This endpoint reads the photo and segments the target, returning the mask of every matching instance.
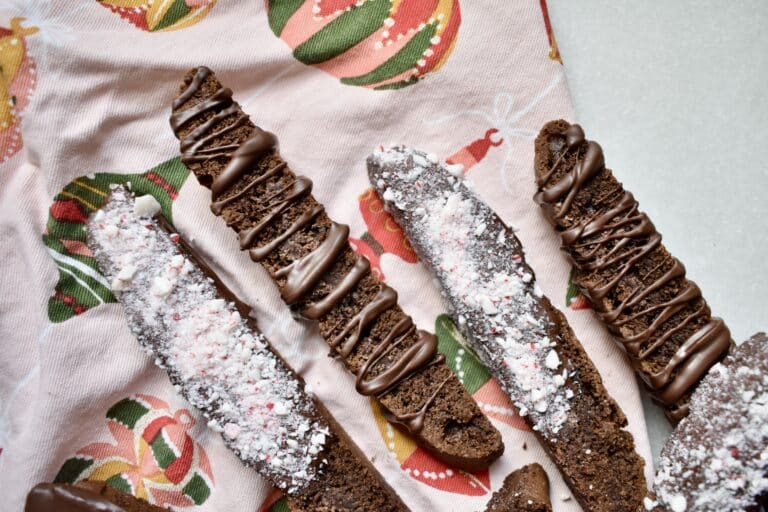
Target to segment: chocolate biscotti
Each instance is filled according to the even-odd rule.
[[[758,511],[759,507],[768,505],[768,337],[761,332],[734,349],[721,363],[713,366],[691,397],[689,415],[681,421],[662,449],[654,487],[659,504],[657,510],[667,510],[673,512],[717,512]]]
[[[137,202],[124,188],[116,188],[104,207],[91,216],[87,225],[87,243],[124,308],[129,327],[141,344],[169,374],[172,382],[186,399],[206,416],[210,428],[221,433],[225,443],[245,463],[286,493],[292,510],[322,510],[321,503],[330,509],[354,511],[364,509],[402,511],[407,509],[331,421],[304,388],[303,383],[271,349],[248,315],[248,307],[234,299],[207,267],[203,268],[184,247],[178,236],[164,230],[159,222],[149,217],[146,196]],[[355,480],[345,481],[349,473],[355,474]]]
[[[549,495],[549,481],[545,471],[539,464],[533,463],[516,470],[506,477],[501,488],[494,493],[486,508],[486,512],[553,512]]]
[[[605,166],[603,151],[597,142],[586,140],[582,127],[560,120],[545,124],[535,143],[535,173],[539,191],[534,197],[562,237],[563,247],[575,265],[574,280],[611,332],[619,338],[634,367],[656,401],[665,408],[669,419],[676,422],[687,414],[689,395],[710,367],[724,357],[732,344],[730,333],[722,320],[713,316],[697,285],[686,278],[685,266],[668,252],[649,217],[640,211],[638,203]]]
[[[41,483],[32,488],[27,496],[24,512],[170,512],[170,509],[155,506],[143,500],[108,486],[105,482],[93,481],[83,481],[74,485],[64,484]]]
[[[638,509],[645,494],[644,461],[635,451],[632,436],[625,429],[627,419],[604,387],[600,376],[561,312],[555,309],[536,284],[534,273],[526,262],[520,241],[492,210],[473,193],[459,168],[441,163],[436,156],[404,147],[375,151],[367,160],[370,181],[382,197],[387,208],[406,233],[414,249],[436,276],[460,328],[535,432],[583,508],[592,511],[633,511]]]
[[[285,302],[302,318],[319,321],[320,333],[356,378],[356,387],[359,393],[376,398],[387,413],[389,420],[407,430],[421,446],[449,464],[472,471],[486,467],[504,451],[501,437],[437,352],[437,339],[431,334],[417,329],[412,320],[397,306],[397,293],[374,276],[367,260],[349,248],[347,226],[333,222],[311,194],[312,184],[308,178],[294,175],[278,151],[276,136],[255,126],[232,99],[232,91],[223,87],[208,68],[199,68],[188,73],[173,104],[171,124],[181,143],[182,159],[203,185],[212,189],[212,208],[239,236],[241,246],[271,274]]]

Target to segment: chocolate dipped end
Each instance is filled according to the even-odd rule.
[[[621,342],[634,368],[656,402],[666,409],[667,417],[675,423],[687,414],[687,402],[692,391],[711,366],[724,357],[733,343],[728,329],[720,318],[713,318],[699,288],[685,277],[685,269],[681,262],[668,253],[657,230],[647,215],[640,211],[638,203],[605,166],[603,151],[597,143],[587,140],[581,127],[559,119],[545,125],[536,141],[535,172],[539,189],[534,198],[562,238],[564,250],[575,266],[574,281],[610,330]]]
[[[27,496],[24,512],[167,512],[171,509],[155,506],[145,501],[107,486],[105,482],[89,481],[84,481],[74,485],[66,484],[41,483],[32,488]]]
[[[377,398],[391,419],[413,435],[418,443],[446,462],[471,471],[485,468],[503,452],[501,437],[438,355],[429,339],[411,328],[403,329],[400,321],[407,318],[391,297],[390,289],[372,275],[366,260],[352,251],[345,239],[346,227],[332,222],[311,194],[311,180],[294,175],[275,150],[251,159],[250,169],[216,198],[214,209],[240,237],[241,247],[270,272],[286,302],[305,318],[319,321],[321,333],[356,376],[358,389]],[[202,185],[216,189],[230,173],[230,158],[220,156],[217,148],[244,147],[258,129],[249,121],[240,122],[245,115],[234,102],[211,105],[225,96],[218,81],[210,74],[197,82],[198,70],[193,70],[184,81],[173,116],[185,123],[172,122],[183,148],[194,146],[199,138],[207,141],[185,160]],[[365,364],[383,341],[389,339],[387,350],[375,364]],[[221,137],[209,139],[209,132],[223,131],[235,124],[239,125]]]

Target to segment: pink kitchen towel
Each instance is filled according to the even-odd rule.
[[[557,472],[507,398],[458,333],[435,284],[369,186],[364,159],[378,145],[407,144],[463,165],[477,192],[517,231],[543,290],[565,314],[626,415],[640,455],[651,457],[637,382],[621,351],[569,281],[570,269],[556,237],[533,201],[533,139],[543,123],[554,118],[575,119],[544,1],[498,2],[475,0],[130,0],[6,1],[0,8],[0,340],[0,487],[5,511],[21,510],[26,493],[35,482],[98,479],[155,503],[185,510],[281,511],[286,506],[263,479],[240,463],[141,350],[125,324],[123,314],[84,242],[84,222],[105,200],[112,183],[129,183],[137,193],[155,195],[181,234],[196,245],[229,287],[253,306],[259,325],[283,357],[298,371],[404,501],[415,511],[480,511],[508,473],[528,462],[540,461],[551,479],[555,511],[580,510]],[[294,321],[265,272],[242,253],[222,221],[209,212],[209,195],[178,160],[178,144],[168,124],[170,104],[186,70],[201,64],[212,68],[258,125],[279,135],[282,154],[296,171],[314,180],[314,193],[335,220],[350,225],[352,246],[371,260],[374,270],[399,292],[400,303],[420,327],[436,333],[450,366],[503,434],[507,452],[487,471],[468,474],[440,463],[387,423],[375,404],[354,392],[353,378],[332,358],[316,330]]]

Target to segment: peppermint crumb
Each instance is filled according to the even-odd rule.
[[[445,164],[445,168],[453,177],[458,178],[463,178],[465,169],[462,164]]]
[[[133,214],[140,217],[143,216],[151,217],[161,211],[161,204],[152,196],[149,194],[135,198],[134,209]]]

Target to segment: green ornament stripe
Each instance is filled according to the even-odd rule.
[[[190,481],[183,487],[183,493],[193,500],[196,505],[200,505],[207,500],[211,493],[211,491],[205,480],[200,474],[196,472]]]
[[[109,195],[112,185],[130,183],[131,189],[138,195],[151,194],[160,204],[164,216],[172,222],[172,204],[190,171],[181,163],[180,158],[173,158],[141,174],[100,173],[80,177],[67,184],[54,199],[47,223],[47,230],[42,239],[59,270],[59,278],[53,294],[48,303],[48,317],[53,322],[63,322],[100,304],[116,302],[109,285],[103,277],[94,258],[84,250],[86,239],[85,223],[90,215],[104,204]]]
[[[377,30],[390,14],[391,0],[369,0],[360,6],[352,8],[331,22],[303,43],[295,48],[293,54],[296,59],[305,64],[316,64],[327,61],[345,52],[358,44]]]
[[[269,0],[268,7],[268,21],[271,29],[276,36],[280,37],[281,34],[290,17],[301,7],[305,0]]]
[[[151,30],[155,31],[159,31],[172,26],[178,21],[189,14],[192,10],[186,4],[185,0],[175,0],[156,27]]]
[[[78,458],[77,457],[66,460],[57,474],[54,478],[53,483],[67,483],[71,484],[75,483],[80,475],[94,464],[94,461],[90,459]]]
[[[287,502],[287,498],[282,498],[276,502],[270,507],[269,512],[291,512]]]
[[[134,428],[139,419],[149,412],[149,408],[145,406],[138,401],[132,398],[125,398],[114,405],[107,411],[106,416],[107,418],[118,422],[126,426],[130,429]]]
[[[380,66],[366,74],[355,77],[341,78],[342,84],[361,86],[373,84],[390,79],[407,71],[417,65],[417,61],[421,59],[425,50],[429,48],[431,40],[437,29],[437,24],[435,23],[426,26],[398,52]],[[413,83],[406,80],[399,82],[401,87]],[[381,89],[385,88],[385,85],[378,88]]]
[[[404,80],[383,85],[372,88],[375,90],[396,90],[404,88],[414,84],[419,81],[414,75]]]
[[[476,354],[468,344],[451,318],[444,314],[437,318],[435,324],[435,332],[438,339],[438,352],[444,355],[448,366],[458,377],[470,394],[474,394],[479,389],[491,378],[490,373],[481,362]]]
[[[127,494],[133,494],[133,489],[131,483],[126,478],[119,474],[115,474],[117,475],[113,475],[106,480],[107,485],[111,487]]]
[[[150,445],[155,459],[160,468],[165,469],[178,458],[176,455],[167,443],[162,435],[157,435]]]

